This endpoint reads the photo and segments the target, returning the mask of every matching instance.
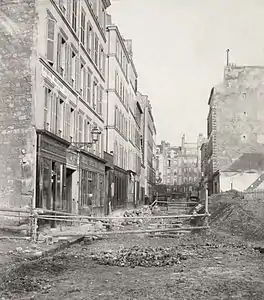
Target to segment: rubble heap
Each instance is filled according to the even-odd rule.
[[[141,208],[132,210],[126,210],[123,214],[124,217],[129,218],[137,217],[141,217],[141,219],[127,219],[123,220],[121,224],[124,225],[141,224],[143,224],[145,220],[143,219],[146,217],[152,215],[151,208],[150,210],[149,206],[146,206]]]
[[[96,254],[92,255],[93,260],[94,260],[101,264],[114,266],[131,267],[141,266],[142,267],[159,267],[163,266],[179,264],[181,260],[184,260],[188,258],[188,255],[183,252],[179,252],[174,248],[169,248],[157,247],[159,248],[147,247],[134,246],[130,248],[124,248],[117,251],[106,251]]]
[[[246,240],[250,240],[259,241],[264,240],[264,233],[263,231],[264,221],[259,217],[251,211],[246,209],[248,208],[243,205],[242,199],[233,193],[230,192],[228,193],[217,194],[217,199],[211,199],[211,205],[210,211],[212,214],[210,218],[210,226],[214,229],[227,232],[235,236],[241,237]]]

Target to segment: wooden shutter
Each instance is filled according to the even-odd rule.
[[[66,15],[68,22],[71,22],[71,10],[72,6],[71,6],[72,4],[72,0],[67,0],[67,15]]]
[[[77,110],[73,113],[75,113],[75,136],[74,140],[77,142],[78,142],[78,138],[79,124],[79,120],[78,115],[79,115],[77,111]]]
[[[77,92],[80,92],[80,60],[78,56],[76,54],[76,58],[75,73],[75,88]]]
[[[71,50],[69,45],[67,43],[65,46],[65,78],[67,82],[70,82],[70,72],[71,56],[70,58],[71,53],[70,50]]]
[[[81,86],[82,90],[82,96],[84,101],[87,101],[86,94],[87,90],[86,92],[86,85],[87,75],[87,71],[85,67],[83,67],[83,73],[82,88]]]
[[[58,36],[57,45],[57,71],[60,75],[61,73],[61,51],[62,41],[62,37],[59,32]]]
[[[95,36],[93,31],[92,30],[90,35],[91,41],[91,45],[90,43],[91,47],[91,56],[94,61],[94,47],[95,49],[94,44],[94,38]]]
[[[55,21],[52,19],[48,17],[48,26],[47,43],[47,60],[53,63],[54,61],[54,51],[55,33]]]

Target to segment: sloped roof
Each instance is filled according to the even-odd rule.
[[[245,171],[264,171],[264,153],[244,153],[228,167],[228,168],[224,170],[230,172]]]

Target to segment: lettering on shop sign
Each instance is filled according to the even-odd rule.
[[[64,86],[56,76],[55,76],[43,66],[42,67],[42,73],[43,77],[47,78],[58,88],[63,92],[64,92]]]

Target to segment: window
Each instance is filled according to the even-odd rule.
[[[79,134],[78,138],[79,142],[83,142],[83,116],[80,112],[79,114],[79,118],[78,119],[79,125],[78,123]]]
[[[77,0],[72,0],[72,27],[76,33],[77,27]]]
[[[98,98],[97,109],[97,113],[100,115],[102,115],[103,111],[103,106],[102,108],[103,102],[103,88],[100,84],[99,88],[99,92],[97,96]]]
[[[92,74],[90,70],[88,70],[87,77],[87,101],[90,105],[91,101],[91,88],[92,78]]]
[[[94,40],[94,61],[96,65],[97,67],[98,65],[98,50],[99,44],[98,44],[99,42],[98,37],[95,33]]]
[[[87,33],[86,42],[86,49],[89,54],[91,54],[92,44],[92,27],[90,23],[88,21],[87,23],[87,30],[86,35]]]
[[[66,0],[59,0],[59,6],[63,14],[65,14],[66,10]]]
[[[61,137],[63,136],[63,130],[64,118],[63,120],[64,116],[64,101],[62,99],[58,98],[57,115],[57,124],[56,128],[57,132],[57,135]]]
[[[97,17],[98,13],[97,8],[98,10],[97,3],[99,1],[96,0],[94,1],[93,2],[92,7],[94,12]]]
[[[95,111],[96,110],[97,90],[97,81],[95,78],[93,84],[92,99],[92,107]]]
[[[83,94],[84,88],[84,81],[85,83],[84,78],[84,74],[85,72],[84,65],[85,64],[81,63],[80,70],[80,93],[82,98],[84,99],[84,92]]]
[[[70,111],[70,141],[73,141],[74,134],[75,124],[75,112],[73,108],[71,106]]]
[[[81,81],[81,91],[82,89],[81,93],[83,100],[87,101],[87,91],[86,87],[87,77],[87,71],[84,67],[83,69],[81,79],[82,83]]]
[[[117,126],[117,118],[118,108],[119,107],[115,106],[115,122],[114,120],[115,124],[114,124],[116,128]]]
[[[85,20],[86,18],[84,10],[82,10],[81,15],[81,42],[84,46],[85,44],[85,26],[86,22]]]
[[[115,89],[118,94],[119,88],[119,76],[117,70],[115,73]]]
[[[89,142],[90,140],[90,123],[88,118],[87,118],[84,123],[85,123],[84,126],[84,142]]]
[[[71,108],[69,104],[65,104],[64,107],[64,137],[66,140],[70,140],[70,130],[71,114]]]
[[[48,33],[47,34],[47,59],[52,66],[54,62],[54,51],[55,33],[55,20],[48,16],[48,20],[47,29]]]
[[[71,56],[71,82],[70,82],[72,87],[75,88],[76,82],[76,72],[77,58],[76,54],[73,50]]]
[[[65,72],[66,56],[66,40],[62,37],[60,33],[58,35],[58,39],[57,56],[57,70],[59,74],[63,77],[65,76]]]
[[[49,111],[50,113],[51,97],[51,91],[50,89],[45,87],[45,93],[44,110],[44,129],[49,130],[50,128],[50,116]]]

